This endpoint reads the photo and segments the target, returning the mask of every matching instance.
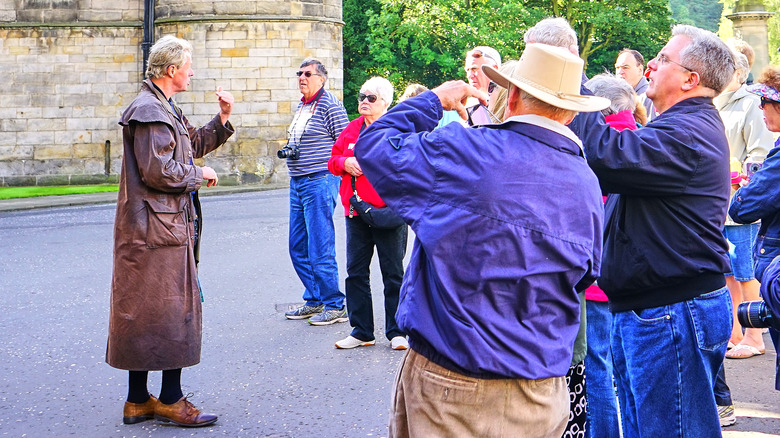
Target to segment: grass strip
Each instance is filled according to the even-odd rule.
[[[16,187],[0,187],[0,200],[7,199],[24,198],[44,196],[68,195],[75,194],[83,194],[107,192],[114,192],[118,191],[118,185],[113,184],[109,185],[104,185],[69,186],[38,186]]]

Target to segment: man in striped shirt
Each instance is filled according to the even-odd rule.
[[[305,302],[302,306],[285,313],[287,319],[308,319],[311,325],[325,325],[349,321],[344,304],[345,296],[339,289],[338,270],[335,255],[335,233],[333,215],[337,199],[339,179],[328,171],[327,164],[333,144],[348,123],[347,114],[341,102],[323,87],[327,79],[327,70],[319,60],[309,58],[304,61],[297,73],[299,88],[303,96],[288,130],[288,144],[277,153],[280,158],[286,158],[290,177],[289,251],[293,265],[305,288],[303,295]]]

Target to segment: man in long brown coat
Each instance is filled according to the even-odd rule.
[[[218,416],[200,413],[183,395],[180,382],[181,368],[199,363],[201,350],[201,298],[198,285],[196,261],[198,242],[199,205],[196,192],[205,181],[207,186],[216,185],[218,177],[212,168],[193,165],[193,158],[199,158],[220,146],[235,132],[228,120],[232,110],[233,96],[219,88],[217,94],[221,112],[202,128],[193,128],[172,99],[173,94],[187,90],[192,75],[192,46],[186,41],[166,35],[151,48],[147,73],[150,79],[145,80],[138,95],[123,114],[119,122],[123,129],[124,151],[114,231],[115,242],[109,332],[106,360],[111,366],[129,371],[129,392],[124,408],[123,423],[132,424],[153,418],[183,426],[202,426],[214,423]],[[163,370],[162,388],[158,399],[149,394],[146,385],[149,370]]]

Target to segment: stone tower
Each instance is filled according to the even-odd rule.
[[[768,32],[767,21],[775,14],[766,11],[762,0],[738,0],[734,9],[734,13],[726,16],[733,22],[734,32],[735,36],[740,38],[750,44],[755,52],[755,59],[751,71],[756,78],[769,63]]]
[[[177,94],[176,99],[194,126],[202,124],[219,111],[213,91],[219,86],[234,93],[236,103],[231,120],[238,131],[227,144],[203,160],[218,172],[223,183],[279,182],[287,179],[285,163],[274,154],[286,142],[286,131],[300,96],[294,73],[305,57],[317,57],[330,72],[327,87],[340,98],[343,74],[341,48],[341,2],[337,0],[260,0],[254,1],[150,0],[0,0],[0,71],[8,83],[0,98],[0,185],[77,184],[116,181],[121,161],[121,134],[117,121],[122,111],[137,94],[143,75],[143,26],[145,3],[154,3],[154,40],[169,33],[188,40],[194,45],[193,66],[195,73],[189,91]]]

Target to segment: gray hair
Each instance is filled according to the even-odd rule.
[[[534,43],[538,43],[551,45],[559,47],[569,48],[573,46],[577,46],[577,35],[566,19],[561,17],[550,17],[542,20],[526,31],[524,38],[525,44]]]
[[[171,65],[181,69],[188,59],[192,59],[192,45],[187,41],[176,37],[172,35],[168,35],[161,38],[151,47],[148,59],[148,64],[146,73],[147,77],[155,79],[163,77],[166,73],[167,68]]]
[[[386,103],[386,107],[389,107],[393,100],[394,90],[392,84],[386,78],[374,76],[367,80],[360,88],[361,91],[371,91],[377,93],[382,99]]]
[[[747,56],[739,52],[734,52],[734,56],[736,67],[735,75],[737,76],[737,80],[740,85],[746,82],[750,72],[750,67],[749,62]]]
[[[313,58],[306,58],[302,63],[299,68],[308,67],[306,66],[315,65],[316,67],[317,73],[322,76],[324,81],[327,82],[328,74],[327,70],[320,60]]]
[[[593,92],[596,96],[600,96],[609,99],[611,103],[609,107],[601,111],[605,116],[628,110],[633,113],[636,108],[636,94],[634,89],[625,81],[609,73],[604,73],[595,76],[586,82],[585,86]]]
[[[713,33],[693,26],[677,24],[672,29],[672,36],[685,36],[692,41],[680,51],[680,63],[687,68],[698,73],[700,77],[702,86],[715,91],[715,95],[720,94],[732,80],[736,67],[733,52],[724,42]]]

